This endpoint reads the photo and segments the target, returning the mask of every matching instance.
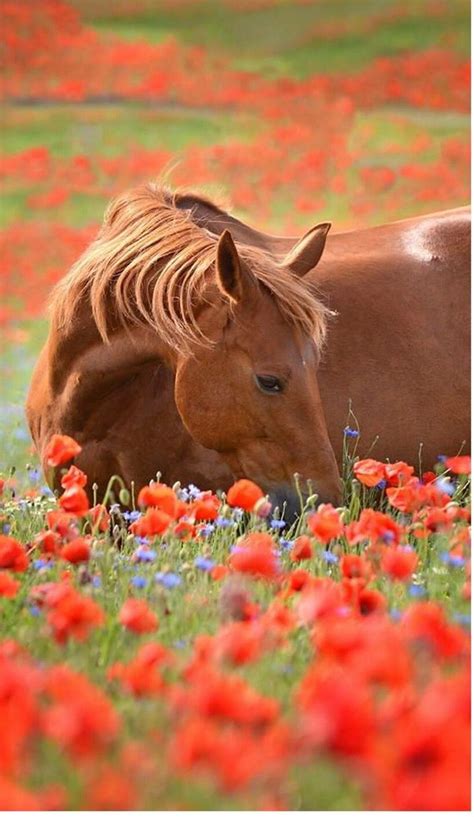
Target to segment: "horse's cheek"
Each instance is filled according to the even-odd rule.
[[[222,424],[223,404],[223,396],[209,371],[204,375],[202,367],[194,368],[189,363],[177,368],[175,380],[175,402],[181,418],[188,431],[195,440],[205,447],[216,450],[220,450],[227,445],[227,434],[226,423]]]

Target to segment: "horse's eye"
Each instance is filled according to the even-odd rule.
[[[283,391],[283,385],[282,381],[278,378],[274,376],[266,375],[257,375],[256,378],[257,384],[261,391],[265,392],[263,393],[274,394],[279,393]]]

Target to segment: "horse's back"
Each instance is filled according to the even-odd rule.
[[[381,440],[374,450],[375,455],[408,460],[416,464],[419,444],[424,443],[425,464],[430,467],[438,454],[456,451],[470,436],[470,311],[469,307],[470,239],[470,219],[467,207],[417,218],[400,221],[378,227],[338,234],[328,238],[327,251],[311,275],[328,304],[337,314],[329,331],[326,355],[320,370],[320,384],[333,443],[336,447],[341,439],[350,400],[363,432],[363,444],[369,445],[378,434]]]

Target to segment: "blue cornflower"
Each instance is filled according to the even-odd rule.
[[[32,605],[27,608],[32,616],[37,617],[41,614],[40,608],[36,605]]]
[[[229,527],[233,524],[232,520],[229,519],[224,517],[218,516],[215,521],[216,526],[221,528],[225,528]]]
[[[461,556],[454,555],[448,552],[442,552],[440,556],[441,561],[453,567],[462,567],[465,563],[465,559]]]
[[[446,462],[447,458],[447,455],[441,454],[437,456],[437,460],[442,463]]]
[[[194,565],[200,570],[207,572],[211,570],[215,565],[214,561],[206,557],[198,556],[194,561]]]
[[[190,498],[195,499],[201,498],[200,497],[202,493],[200,489],[196,486],[194,484],[190,484],[187,486],[187,490]]]
[[[359,436],[359,432],[357,430],[353,429],[348,426],[344,427],[344,432],[343,432],[346,437],[355,437]]]
[[[395,621],[396,621],[400,620],[401,616],[401,614],[400,610],[396,609],[392,609],[390,612],[390,617]]]
[[[186,640],[182,639],[180,639],[175,641],[173,646],[177,649],[183,649],[187,644]]]
[[[7,523],[4,523],[2,527],[2,530],[5,535],[7,535],[10,533],[11,529],[11,525]]]
[[[207,523],[200,529],[199,534],[200,536],[205,537],[210,535],[214,532],[215,528],[215,525],[211,523]]]
[[[39,558],[40,559],[35,559],[32,564],[34,569],[39,570],[46,568],[46,569],[50,569],[51,565],[50,564],[47,560]]]
[[[136,575],[132,577],[131,582],[132,585],[137,588],[143,588],[146,586],[147,582],[146,578],[142,576],[138,575]]]
[[[37,483],[41,477],[41,474],[39,469],[37,468],[33,468],[28,471],[28,477],[31,483]]]
[[[135,550],[133,555],[136,561],[143,562],[151,562],[155,560],[157,552],[145,546],[141,545]]]
[[[279,540],[279,545],[280,543],[281,547],[287,550],[293,547],[294,543],[294,541],[285,539],[286,538],[282,537]]]
[[[161,584],[168,589],[172,589],[176,587],[182,583],[181,577],[174,573],[168,573],[160,572],[155,574],[155,581]]]
[[[235,521],[239,521],[242,519],[244,512],[242,508],[237,507],[232,509],[232,515]]]
[[[53,491],[47,486],[45,485],[40,487],[40,493],[42,496],[49,497],[53,497],[54,495]]]
[[[391,544],[395,538],[395,533],[392,531],[386,531],[382,536],[381,538],[385,544]]]
[[[453,619],[458,623],[463,626],[470,627],[471,625],[471,618],[470,614],[466,614],[456,613],[453,615]]]
[[[442,478],[438,478],[434,481],[434,485],[443,493],[449,495],[447,496],[451,496],[455,493],[455,488],[454,484],[450,481],[449,477],[444,477]]]
[[[378,483],[377,483],[376,487],[383,490],[386,486],[387,485],[387,481],[383,479]]]
[[[339,560],[338,556],[332,552],[328,550],[325,550],[321,552],[321,553],[323,560],[330,564],[337,564]]]
[[[287,523],[283,520],[277,519],[272,519],[270,523],[270,527],[273,529],[279,530],[285,527]]]
[[[93,576],[91,582],[93,587],[98,588],[101,586],[102,582],[100,577],[98,576]]]
[[[128,522],[134,522],[138,520],[142,515],[140,511],[136,510],[134,511],[124,511],[123,514],[123,518]]]
[[[427,593],[426,589],[422,586],[421,585],[411,584],[408,589],[409,595],[416,598],[425,596]]]

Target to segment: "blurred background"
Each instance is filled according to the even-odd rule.
[[[141,181],[164,176],[170,185],[184,185],[202,190],[254,225],[276,233],[302,233],[319,220],[332,220],[335,232],[466,204],[469,199],[469,0],[174,0],[0,0],[3,34],[0,54],[2,107],[1,308],[2,354],[0,410],[0,472],[35,464],[23,415],[23,403],[34,363],[47,332],[46,305],[49,291],[94,235],[112,195]],[[34,467],[29,473],[32,482],[38,478]]]

